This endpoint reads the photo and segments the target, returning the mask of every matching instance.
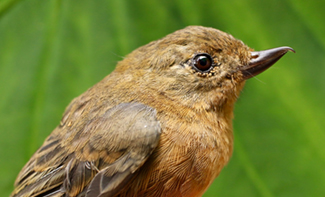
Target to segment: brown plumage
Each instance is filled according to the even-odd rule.
[[[101,81],[71,102],[64,114],[60,124],[45,141],[18,175],[12,196],[135,196],[155,197],[160,196],[201,196],[220,172],[231,156],[233,148],[232,120],[234,104],[247,79],[260,73],[273,64],[291,48],[283,47],[258,52],[254,52],[242,42],[219,30],[197,26],[191,26],[173,33],[137,49],[119,62],[115,70]]]

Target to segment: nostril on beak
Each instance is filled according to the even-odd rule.
[[[255,59],[259,57],[259,53],[257,52],[251,52],[251,59]]]

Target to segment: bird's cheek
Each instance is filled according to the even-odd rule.
[[[241,75],[239,74],[241,73],[234,73],[232,74],[228,74],[225,76],[225,80],[223,81],[222,86],[220,89],[223,94],[227,96],[225,97],[233,97],[237,98],[238,97],[240,92],[243,88],[245,83],[245,80],[243,80]]]

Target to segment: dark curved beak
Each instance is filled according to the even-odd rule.
[[[241,67],[240,69],[243,75],[244,80],[248,79],[257,75],[264,71],[268,68],[270,67],[289,51],[295,52],[292,48],[288,47],[277,47],[279,48],[275,48],[261,51],[255,51],[251,52],[251,59],[248,65]]]

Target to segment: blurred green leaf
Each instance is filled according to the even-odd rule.
[[[49,0],[45,1],[27,0],[2,0],[0,4],[0,164],[0,193],[7,197],[12,190],[15,178],[22,167],[59,122],[64,109],[72,99],[100,80],[115,68],[116,63],[135,48],[189,25],[211,26],[232,34],[257,50],[286,45],[293,47],[298,53],[288,54],[269,70],[255,78],[249,80],[236,105],[234,125],[235,147],[232,159],[204,196],[321,196],[325,194],[323,183],[325,182],[325,135],[323,131],[325,115],[324,110],[325,81],[323,77],[325,70],[325,26],[323,25],[325,1],[279,0],[265,1],[251,0],[241,1],[237,0],[221,1],[204,0],[199,2],[194,0],[156,1],[142,0],[128,1],[124,0],[74,1]]]

